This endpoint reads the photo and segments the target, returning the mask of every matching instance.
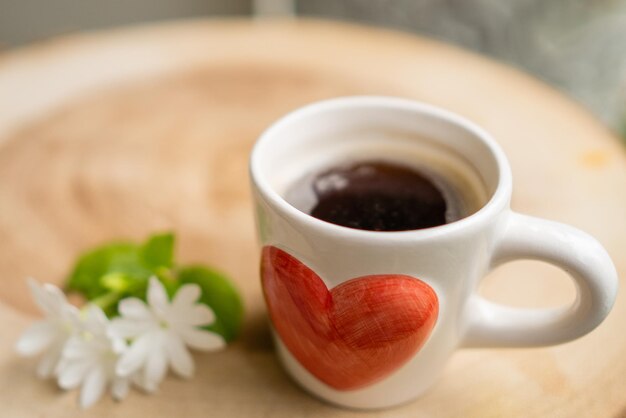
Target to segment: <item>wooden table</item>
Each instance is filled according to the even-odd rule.
[[[320,402],[298,389],[280,368],[273,353],[257,275],[257,253],[247,179],[247,156],[256,137],[272,121],[303,103],[339,95],[380,94],[404,96],[446,107],[483,125],[499,140],[512,162],[515,185],[513,207],[517,210],[573,224],[595,235],[608,248],[622,275],[626,270],[626,159],[620,143],[586,111],[555,91],[518,71],[439,43],[399,33],[318,21],[241,21],[211,20],[148,26],[67,37],[0,55],[0,327],[0,416],[84,417],[75,404],[76,392],[62,393],[53,384],[34,378],[35,362],[14,355],[13,345],[20,332],[37,316],[22,279],[30,275],[46,281],[61,282],[77,252],[117,236],[140,240],[154,230],[173,229],[178,235],[178,259],[209,263],[230,273],[243,293],[247,309],[244,335],[222,353],[197,355],[197,376],[190,382],[168,377],[157,397],[133,392],[122,405],[106,398],[89,411],[90,417],[253,417],[356,417],[363,413],[338,409]],[[617,417],[626,414],[626,337],[623,320],[626,310],[626,297],[622,291],[611,315],[594,333],[572,343],[544,349],[463,350],[453,357],[442,379],[423,398],[399,408],[362,415],[372,417]],[[520,306],[550,306],[569,301],[575,292],[563,272],[541,263],[520,261],[502,267],[485,278],[482,292],[499,301]]]

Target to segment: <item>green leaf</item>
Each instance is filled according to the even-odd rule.
[[[93,299],[110,291],[103,282],[102,277],[110,273],[119,273],[132,280],[145,280],[152,274],[151,270],[145,267],[139,254],[138,245],[128,242],[116,242],[99,247],[86,253],[79,258],[67,281],[67,289],[83,293],[89,299]]]
[[[133,278],[124,273],[115,272],[107,273],[101,277],[100,282],[104,288],[108,290],[108,291],[121,293],[126,291],[132,287]]]
[[[202,293],[200,302],[209,306],[214,312],[216,316],[216,321],[211,325],[205,328],[223,336],[226,341],[232,341],[239,333],[243,317],[243,306],[239,294],[229,279],[224,275],[214,270],[201,266],[189,266],[180,269],[178,277],[181,285],[188,283],[196,283],[201,287]]]
[[[202,293],[200,301],[212,308],[216,316],[215,322],[205,328],[223,336],[226,341],[232,341],[239,333],[243,316],[242,303],[237,291],[226,276],[214,270],[201,266],[190,266],[179,269],[174,269],[174,235],[170,233],[162,233],[151,237],[141,245],[129,242],[116,242],[103,245],[85,253],[78,260],[67,281],[67,289],[82,293],[89,301],[100,306],[110,318],[117,315],[118,302],[127,297],[137,297],[145,301],[149,278],[154,275],[163,283],[170,297],[184,284],[195,283],[201,287]]]
[[[171,233],[165,233],[150,237],[147,242],[143,244],[140,250],[141,257],[144,265],[150,269],[155,270],[160,267],[172,268],[173,264],[174,244],[174,235]]]
[[[122,296],[129,295],[144,297],[148,277],[154,274],[161,276],[168,276],[173,265],[173,256],[174,236],[170,232],[151,236],[142,246],[129,242],[118,242],[106,244],[96,248],[86,253],[79,258],[67,281],[67,289],[81,293],[89,300],[100,297],[111,291],[115,291]],[[115,307],[110,311],[116,313]]]

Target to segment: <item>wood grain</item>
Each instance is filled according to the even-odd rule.
[[[511,161],[515,180],[513,209],[575,225],[595,235],[610,251],[622,276],[626,269],[626,216],[626,159],[620,143],[583,109],[546,86],[510,68],[435,42],[391,32],[317,21],[227,21],[215,20],[140,27],[66,38],[0,55],[0,327],[0,402],[3,416],[73,417],[83,415],[75,405],[76,393],[62,393],[51,383],[34,378],[34,362],[18,358],[11,349],[20,331],[37,316],[23,280],[27,275],[60,284],[76,254],[106,239],[125,237],[139,240],[155,230],[173,229],[178,235],[178,259],[210,263],[232,275],[244,296],[247,309],[244,336],[223,353],[197,355],[197,375],[190,383],[169,377],[156,397],[134,393],[121,405],[105,399],[88,412],[92,417],[165,416],[360,417],[360,413],[327,406],[299,390],[281,371],[271,347],[258,277],[258,259],[247,178],[247,156],[256,137],[268,124],[292,108],[322,98],[355,94],[389,94],[419,99],[459,112],[487,128],[500,141]],[[395,417],[618,417],[626,410],[626,335],[622,332],[626,303],[623,291],[610,317],[594,333],[569,344],[544,349],[464,350],[454,356],[437,386],[416,402],[368,416]],[[550,306],[571,300],[574,292],[564,273],[540,263],[519,261],[498,269],[484,280],[483,293],[497,300],[519,306]]]

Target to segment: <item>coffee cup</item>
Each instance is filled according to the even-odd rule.
[[[286,115],[262,134],[251,153],[250,170],[261,249],[261,281],[278,355],[289,375],[307,391],[331,403],[351,408],[368,409],[391,407],[418,397],[434,383],[454,350],[465,347],[531,347],[558,344],[581,337],[601,324],[614,303],[618,286],[617,272],[607,252],[594,238],[570,226],[511,211],[512,175],[506,156],[491,135],[473,123],[446,110],[409,100],[383,97],[349,97],[317,102]],[[337,225],[314,217],[287,201],[286,196],[293,184],[301,177],[346,158],[358,160],[375,158],[406,163],[416,162],[464,179],[464,187],[476,188],[484,201],[477,210],[457,220],[434,227],[401,231],[370,231]],[[567,271],[576,286],[577,298],[569,306],[539,309],[516,308],[491,302],[476,292],[482,278],[496,266],[519,258],[545,261]]]

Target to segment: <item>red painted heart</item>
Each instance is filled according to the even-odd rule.
[[[407,362],[422,346],[430,335],[438,316],[438,299],[433,289],[421,280],[405,275],[390,274],[365,276],[349,280],[329,290],[317,274],[294,257],[276,247],[268,246],[263,249],[261,267],[263,289],[272,322],[282,341],[292,354],[309,372],[328,385],[339,390],[351,390],[361,388],[382,379]]]

